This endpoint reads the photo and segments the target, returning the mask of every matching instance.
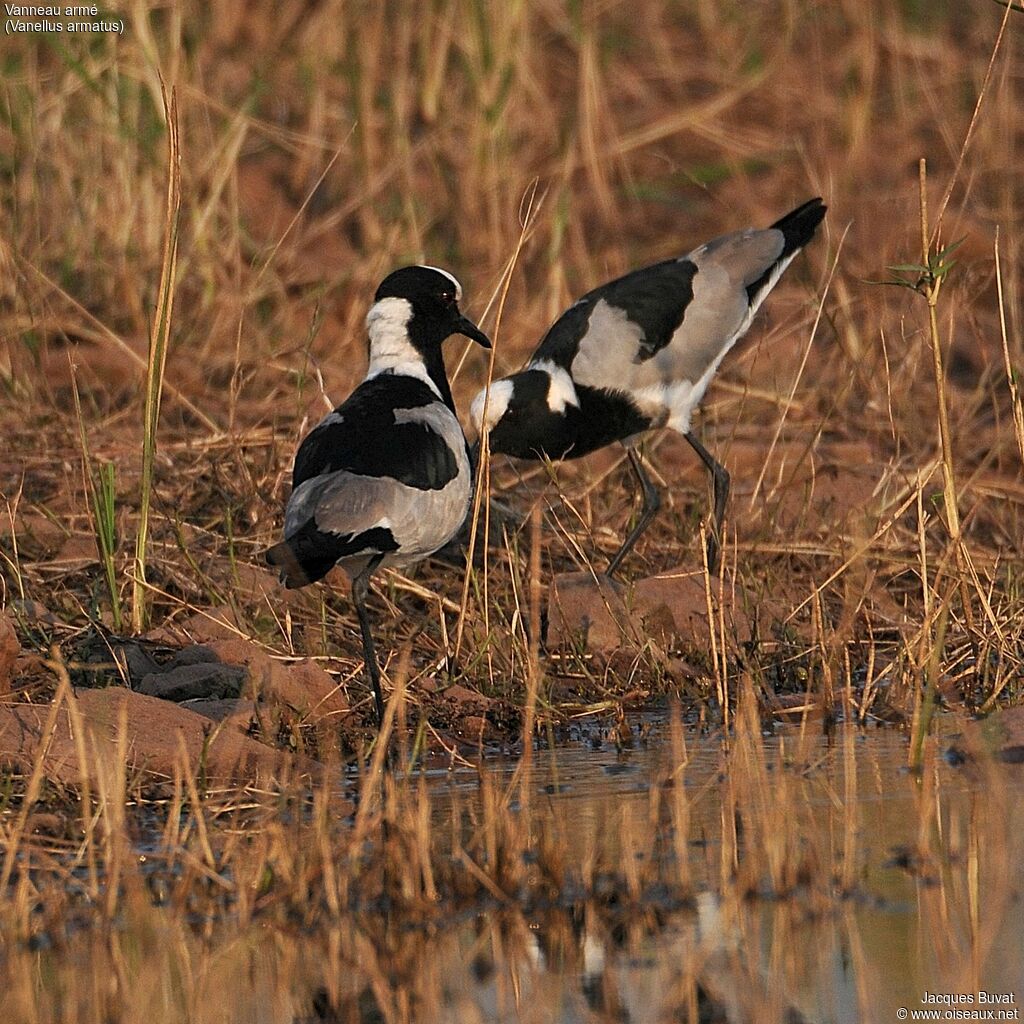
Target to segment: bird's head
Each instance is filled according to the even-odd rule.
[[[408,266],[392,272],[380,283],[367,318],[371,360],[427,358],[438,350],[442,342],[453,334],[461,334],[489,349],[491,344],[487,336],[470,320],[460,313],[461,286],[454,276],[444,270],[427,266]]]

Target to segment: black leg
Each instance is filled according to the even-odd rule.
[[[707,544],[707,560],[710,573],[715,573],[718,567],[724,515],[730,488],[730,477],[728,472],[710,453],[692,432],[687,432],[684,436],[712,475],[714,499],[713,526]]]
[[[659,493],[644,471],[640,456],[634,448],[627,448],[627,454],[642,491],[643,505],[639,519],[633,529],[623,542],[620,548],[609,564],[606,575],[611,577],[659,510],[661,501]]]
[[[379,727],[383,723],[384,711],[384,704],[378,663],[371,633],[369,616],[365,605],[370,577],[383,558],[383,554],[377,554],[370,559],[365,567],[352,581],[352,598],[356,608],[360,624],[363,645],[365,669],[373,690]]]

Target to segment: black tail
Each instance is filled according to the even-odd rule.
[[[288,537],[265,552],[266,563],[279,569],[282,583],[289,589],[299,588],[321,580],[343,558],[362,555],[370,557],[396,551],[399,545],[388,527],[376,526],[356,534],[341,535],[319,530],[312,518]]]
[[[779,258],[783,259],[805,246],[812,239],[817,228],[823,219],[827,210],[821,198],[817,197],[806,202],[775,222],[771,227],[782,232],[785,240],[783,250]]]
[[[746,288],[749,302],[756,308],[764,298],[770,285],[774,284],[778,277],[780,264],[788,264],[789,260],[812,239],[818,226],[824,218],[827,208],[819,197],[803,204],[774,223],[770,228],[782,231],[784,238],[784,247],[778,257],[766,270],[763,275]]]
[[[335,564],[334,560],[324,560],[322,564],[312,565],[301,563],[289,541],[283,541],[264,552],[265,561],[271,566],[279,569],[281,582],[289,589],[299,588],[316,581],[326,575]]]

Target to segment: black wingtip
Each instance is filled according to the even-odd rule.
[[[296,589],[307,585],[312,581],[306,571],[297,558],[289,543],[285,541],[277,544],[265,551],[263,556],[266,564],[279,570],[279,579],[286,589]]]
[[[827,208],[820,196],[816,197],[799,206],[774,223],[771,227],[782,232],[785,240],[782,258],[803,247],[811,241],[818,226],[824,218]]]

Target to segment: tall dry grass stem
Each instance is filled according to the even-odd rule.
[[[485,428],[479,439],[479,462],[476,477],[466,557],[466,567],[456,633],[454,657],[458,658],[462,647],[471,583],[474,571],[473,562],[478,528],[482,509],[485,523],[483,580],[485,632],[489,633],[487,551],[489,544],[490,494],[489,462],[490,452]],[[482,412],[482,422],[486,422],[503,312],[516,265],[539,215],[546,193],[537,194],[537,182],[533,181],[521,204],[520,233],[515,247],[503,271],[485,385],[485,395]]]
[[[954,261],[946,260],[953,247],[947,247],[932,258],[928,218],[927,195],[927,169],[925,157],[919,160],[920,217],[921,237],[921,263],[922,273],[919,283],[919,289],[927,301],[929,317],[929,329],[937,407],[936,412],[942,458],[944,498],[947,526],[951,538],[957,543],[961,535],[958,498],[955,480],[953,447],[948,415],[948,402],[937,314],[938,301],[944,280]]]
[[[934,629],[934,636],[925,667],[925,683],[919,704],[915,706],[912,724],[912,735],[908,759],[910,768],[917,773],[923,769],[925,749],[925,740],[930,731],[937,705],[938,685],[942,654],[944,649],[949,620],[949,607],[953,592],[952,589],[939,608]],[[930,630],[930,623],[926,627]]]
[[[521,800],[524,807],[528,806],[532,782],[530,778],[538,694],[542,677],[540,658],[540,634],[542,626],[542,601],[541,568],[542,540],[540,507],[535,505],[530,514],[529,591],[529,628],[526,700],[523,713],[521,793]]]
[[[140,507],[134,564],[132,595],[132,628],[137,633],[144,631],[148,622],[146,583],[146,568],[157,433],[167,354],[170,338],[175,288],[181,194],[181,176],[177,100],[173,86],[169,95],[161,77],[161,90],[166,122],[168,170],[164,230],[164,245],[156,307],[151,325],[143,429],[142,471],[140,485]]]
[[[24,601],[26,594],[19,550],[17,512],[23,492],[24,481],[19,484],[17,493],[12,497],[5,500],[7,517],[10,527],[11,554],[0,550],[0,557],[7,566],[16,584],[19,598]],[[7,578],[4,574],[0,579],[0,595],[6,605],[9,598],[7,591]]]
[[[1019,386],[1020,370],[1016,370],[1013,366],[1010,352],[1002,271],[999,232],[997,228],[996,238],[993,246],[995,275],[997,290],[1001,347],[1012,409],[1012,416],[1015,438],[1022,467],[1024,467],[1024,407]]]

